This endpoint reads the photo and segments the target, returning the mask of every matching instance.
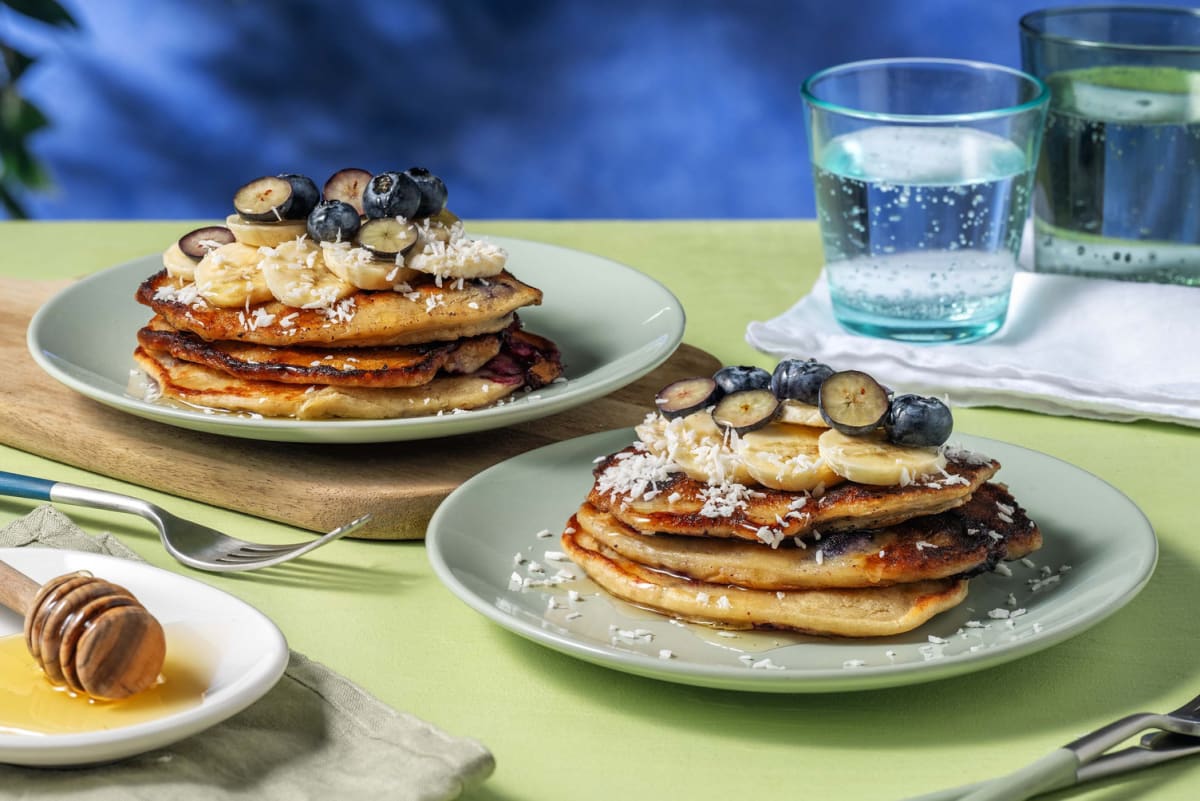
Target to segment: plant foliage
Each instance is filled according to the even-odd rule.
[[[22,95],[20,83],[22,78],[36,62],[36,57],[22,51],[3,39],[4,30],[0,29],[0,54],[3,60],[3,70],[0,74],[0,204],[11,218],[26,218],[27,214],[19,198],[22,192],[43,189],[49,185],[49,176],[30,150],[30,139],[38,131],[48,126],[49,121],[37,106]],[[75,20],[57,0],[0,0],[0,13],[13,12],[49,26],[66,29],[78,28]]]

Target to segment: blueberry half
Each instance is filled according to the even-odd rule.
[[[363,215],[363,198],[364,192],[372,177],[371,173],[363,169],[357,168],[344,168],[333,174],[326,182],[323,188],[323,199],[328,201],[337,200],[347,203],[356,209],[359,214]]]
[[[863,372],[851,370],[834,373],[822,382],[819,393],[818,407],[823,418],[830,426],[844,434],[852,436],[868,433],[876,429],[882,424],[890,409],[889,400],[886,390],[869,375]]]

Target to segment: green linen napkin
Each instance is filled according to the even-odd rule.
[[[489,776],[495,766],[492,754],[477,741],[448,735],[427,722],[388,707],[349,680],[293,651],[287,668],[279,683],[258,702],[226,721],[176,744],[112,764],[70,769],[27,768],[0,764],[0,793],[6,797],[65,797],[103,801],[114,799],[252,799],[274,800],[362,798],[437,801],[454,798]],[[42,506],[0,529],[0,547],[53,547],[138,559],[137,555],[108,533],[93,538],[52,506]]]

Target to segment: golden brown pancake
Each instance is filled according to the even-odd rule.
[[[512,323],[513,313],[522,307],[541,304],[542,292],[521,282],[507,272],[485,279],[458,281],[444,281],[440,288],[432,277],[413,285],[410,293],[359,290],[330,309],[297,309],[272,300],[246,309],[213,307],[202,302],[188,303],[178,297],[179,285],[162,270],[144,281],[136,292],[137,301],[151,308],[175,329],[190,332],[206,340],[229,340],[276,346],[329,345],[344,347],[386,346],[445,341],[504,330]]]
[[[511,395],[523,387],[539,388],[561,374],[561,361],[557,349],[546,339],[518,330],[508,337],[501,353],[473,374],[438,376],[426,384],[414,387],[366,387],[294,384],[239,378],[203,365],[178,360],[167,353],[141,346],[134,351],[134,361],[156,385],[159,395],[184,404],[234,412],[303,419],[353,418],[362,419],[406,418],[484,407]]]
[[[940,513],[960,506],[1001,468],[998,462],[963,451],[948,451],[946,474],[899,486],[871,486],[845,482],[818,494],[777,491],[766,488],[729,485],[714,488],[675,471],[655,482],[650,493],[631,495],[628,476],[642,474],[642,464],[650,465],[655,457],[633,446],[604,459],[595,469],[596,480],[586,501],[637,531],[754,540],[812,537],[814,533],[880,528],[894,525],[915,517]]]
[[[937,614],[958,605],[967,595],[968,580],[948,579],[869,588],[783,591],[761,590],[704,582],[644,567],[606,548],[584,531],[568,528],[560,538],[565,551],[597,584],[616,597],[685,620],[714,624],[723,628],[763,628],[788,629],[814,634],[854,637],[890,636],[913,630]]]
[[[585,502],[568,525],[590,535],[595,541],[632,562],[709,583],[773,590],[867,587],[966,576],[991,569],[998,561],[1021,558],[1041,546],[1041,533],[1003,486],[987,482],[962,506],[940,514],[911,519],[891,527],[876,530],[832,532],[801,548],[790,538],[776,547],[737,540],[640,533]]]
[[[207,341],[191,333],[174,330],[158,315],[138,332],[138,342],[149,351],[165,353],[178,360],[200,364],[238,378],[257,381],[275,381],[292,384],[317,384],[363,387],[401,387],[427,385],[438,373],[467,374],[477,371],[500,352],[503,333],[482,335],[454,341],[405,346],[347,348],[261,345],[234,341]]]

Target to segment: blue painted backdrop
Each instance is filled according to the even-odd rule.
[[[22,85],[54,123],[34,141],[56,184],[54,191],[26,199],[33,216],[48,218],[207,218],[225,215],[234,188],[253,176],[284,171],[309,173],[320,182],[340,167],[359,166],[374,171],[424,165],[446,178],[452,208],[466,218],[763,218],[813,216],[813,201],[798,85],[807,74],[836,63],[866,58],[911,55],[971,58],[1019,66],[1018,18],[1030,9],[1071,4],[1052,0],[688,0],[462,1],[372,0],[62,0],[82,24],[78,32],[49,31],[0,10],[0,31],[42,56]]]

